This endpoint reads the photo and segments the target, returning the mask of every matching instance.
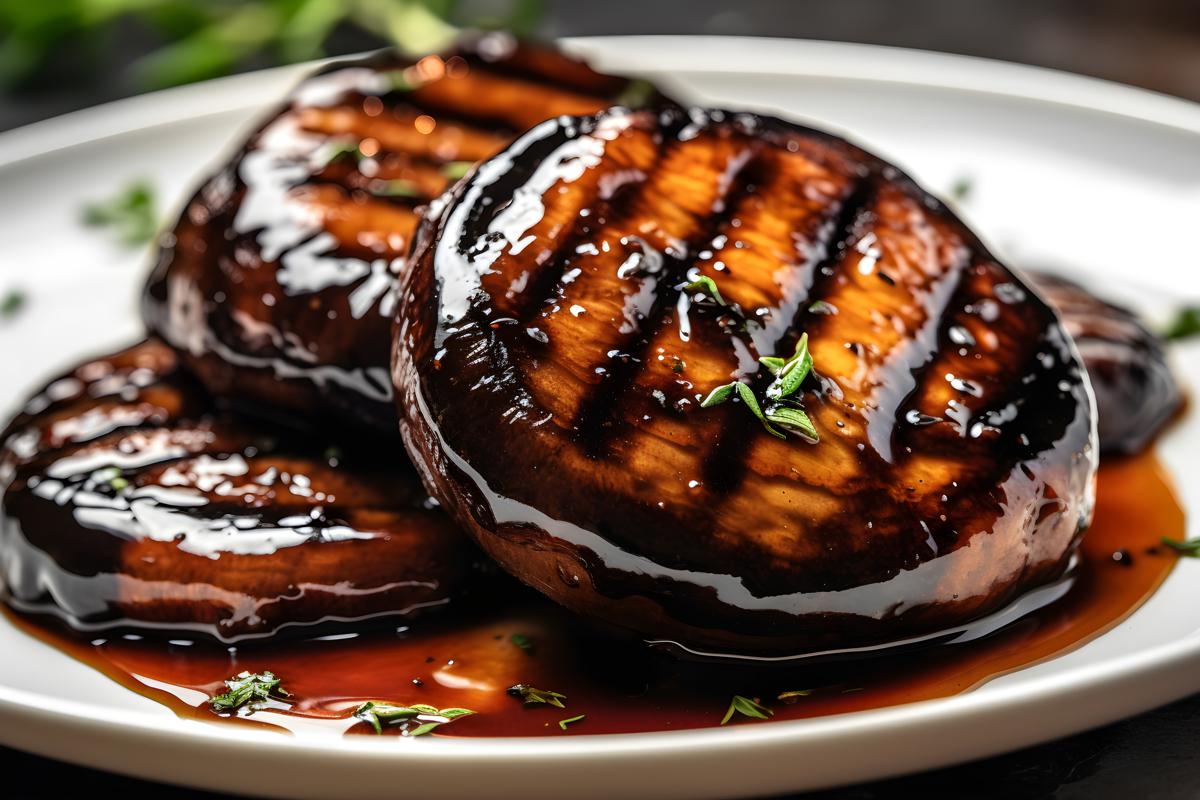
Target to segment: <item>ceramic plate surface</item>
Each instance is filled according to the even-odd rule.
[[[1200,690],[1200,561],[1187,560],[1134,616],[1084,647],[955,697],[834,717],[685,732],[536,739],[384,740],[277,734],[184,720],[0,621],[0,742],[62,759],[133,775],[234,792],[306,797],[393,794],[397,786],[416,787],[422,796],[657,797],[745,796],[820,787],[942,765],[1036,743],[1110,721]],[[657,77],[682,99],[771,111],[834,129],[903,166],[930,189],[943,195],[964,176],[974,186],[962,214],[1010,264],[1069,271],[1093,287],[1162,318],[1174,303],[1200,299],[1195,233],[1200,215],[1200,106],[1129,88],[1038,69],[945,55],[844,44],[736,38],[630,37],[573,41],[603,69]],[[9,409],[32,389],[76,360],[134,340],[140,334],[134,299],[148,264],[146,253],[129,253],[80,223],[80,205],[141,176],[152,180],[162,196],[181,202],[207,166],[306,69],[285,68],[134,98],[0,135],[0,293],[18,287],[30,298],[23,312],[0,324],[0,406]],[[1200,421],[1194,413],[1158,445],[1189,511],[1200,508]],[[1200,375],[1200,346],[1175,352],[1180,375]],[[1200,536],[1194,512],[1188,533]]]

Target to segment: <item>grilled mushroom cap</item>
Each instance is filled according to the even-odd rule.
[[[1026,272],[1031,283],[1060,314],[1064,326],[1076,344],[1092,385],[1097,404],[1099,445],[1102,453],[1131,454],[1144,450],[1183,406],[1182,393],[1168,362],[1163,341],[1126,308],[1102,300],[1069,279],[1043,272]]]
[[[460,183],[421,228],[402,288],[393,368],[406,446],[433,494],[503,567],[565,606],[649,637],[722,654],[796,653],[893,641],[974,620],[1062,573],[1091,514],[1096,456],[1092,397],[1075,349],[1050,307],[993,257],[958,219],[899,170],[837,137],[771,118],[708,110],[614,111],[542,123]],[[714,388],[739,380],[765,412],[773,378],[757,359],[792,356],[805,333],[815,369],[786,401],[808,413],[820,441],[772,435],[735,391],[720,405],[701,407]]]
[[[409,616],[448,603],[464,580],[473,548],[440,512],[429,508],[412,468],[383,465],[349,446],[336,449],[302,433],[214,412],[202,388],[178,369],[175,351],[153,339],[111,356],[90,360],[46,386],[9,425],[0,438],[0,565],[8,601],[21,609],[54,612],[79,629],[131,628],[208,636],[225,641],[269,635],[285,628],[387,615]]]
[[[142,303],[149,329],[180,350],[186,366],[219,398],[279,413],[289,411],[309,418],[331,413],[343,421],[394,434],[396,423],[388,365],[395,276],[402,268],[421,209],[478,160],[495,153],[528,127],[557,115],[597,112],[624,96],[652,102],[657,96],[646,83],[600,74],[551,47],[520,43],[503,33],[466,40],[449,52],[413,60],[391,52],[335,64],[301,83],[286,102],[190,200],[173,231],[164,239]]]

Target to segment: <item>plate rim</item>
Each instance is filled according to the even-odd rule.
[[[1189,636],[1165,644],[1010,685],[885,708],[811,719],[693,730],[629,734],[576,734],[559,738],[500,737],[483,739],[438,738],[414,748],[365,737],[296,737],[87,704],[74,704],[69,714],[44,706],[46,697],[0,684],[0,740],[4,744],[111,770],[80,752],[59,753],[39,731],[98,733],[117,741],[132,741],[152,736],[166,746],[197,746],[212,751],[233,749],[315,764],[354,763],[387,768],[460,765],[470,760],[521,765],[569,764],[578,756],[616,762],[674,755],[681,765],[712,757],[728,767],[742,756],[760,762],[765,751],[785,752],[801,743],[826,748],[903,732],[915,724],[937,731],[961,731],[982,715],[1009,718],[1034,711],[1048,699],[1083,701],[1098,691],[1122,688],[1123,694],[1108,706],[1083,709],[1077,717],[1045,720],[1036,736],[998,730],[991,739],[1002,747],[964,741],[922,761],[918,768],[927,769],[1018,746],[1042,742],[1185,696],[1200,687],[1200,678],[1187,670],[1200,660],[1200,636]],[[1037,67],[943,53],[838,42],[747,37],[687,36],[619,36],[566,39],[565,45],[589,53],[636,48],[641,71],[678,70],[695,74],[789,75],[904,84],[1011,97],[1088,110],[1200,134],[1200,104],[1103,80]],[[0,169],[61,150],[152,128],[262,106],[264,89],[294,79],[320,61],[269,69],[124,99],[63,115],[0,134]],[[761,792],[795,788],[793,764],[785,764],[783,773],[764,772],[742,786],[745,791]],[[901,768],[864,765],[853,781],[901,773]],[[163,781],[165,775],[149,766],[119,771]],[[847,777],[804,782],[807,789],[851,780]],[[733,66],[750,47],[755,54],[750,67]],[[189,779],[192,785],[218,785]]]

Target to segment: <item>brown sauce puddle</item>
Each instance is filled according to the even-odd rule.
[[[113,636],[92,641],[6,610],[14,625],[97,669],[125,687],[168,706],[182,717],[222,721],[208,709],[207,698],[224,690],[222,680],[241,671],[273,671],[292,695],[290,708],[262,710],[247,718],[231,717],[223,721],[293,730],[372,732],[349,716],[362,701],[373,699],[474,709],[478,713],[442,726],[435,735],[482,737],[620,733],[709,727],[719,723],[734,693],[759,698],[775,712],[774,719],[797,719],[878,708],[963,693],[994,678],[1075,649],[1121,622],[1152,594],[1172,570],[1176,557],[1158,544],[1163,536],[1184,539],[1184,515],[1162,467],[1152,453],[1104,462],[1100,470],[1095,521],[1082,542],[1077,580],[1065,597],[982,639],[862,660],[744,671],[683,664],[586,630],[576,618],[521,588],[479,597],[451,619],[432,619],[414,629],[234,648]],[[567,695],[565,710],[544,705],[525,708],[504,689],[519,682]],[[791,705],[774,700],[781,691],[815,690]],[[557,721],[582,714],[587,718],[562,730]],[[514,633],[527,639],[530,650],[513,644]]]

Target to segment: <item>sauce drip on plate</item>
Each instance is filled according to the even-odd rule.
[[[6,611],[20,627],[185,717],[303,731],[373,733],[351,715],[367,699],[468,708],[478,713],[440,726],[435,735],[479,737],[595,734],[686,729],[717,726],[735,694],[758,699],[774,712],[773,720],[805,718],[877,708],[962,693],[1001,675],[1075,649],[1122,621],[1145,601],[1169,574],[1177,557],[1159,545],[1162,536],[1184,537],[1184,514],[1158,461],[1150,454],[1104,462],[1100,470],[1095,521],[1083,540],[1075,579],[1065,596],[995,633],[970,641],[852,660],[750,669],[679,662],[586,628],[568,613],[515,584],[480,593],[460,612],[410,628],[234,648],[117,636],[89,641]],[[225,690],[222,681],[242,671],[275,673],[292,697],[246,717],[218,717],[208,707],[208,698]],[[562,693],[565,709],[543,704],[527,707],[505,689],[519,683]],[[808,692],[787,703],[777,699],[782,692]],[[731,724],[765,724],[736,714]],[[585,718],[561,728],[558,722],[581,715]]]

